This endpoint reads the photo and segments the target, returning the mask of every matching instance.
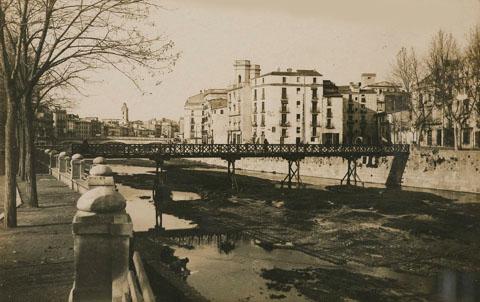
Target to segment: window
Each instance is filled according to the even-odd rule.
[[[282,83],[286,83],[286,77],[282,77]]]
[[[327,126],[325,127],[329,128],[332,128],[332,124],[331,119],[327,119]]]
[[[328,108],[327,111],[327,117],[331,118],[332,117],[333,117],[331,108]]]
[[[312,126],[317,126],[317,116],[318,115],[314,114],[312,116]]]
[[[265,82],[265,78],[262,78],[262,84],[266,83]]]
[[[332,102],[330,98],[328,98],[327,101],[327,106],[331,106],[332,104]]]
[[[257,91],[258,90],[254,89],[254,99],[256,102],[257,98]]]
[[[254,84],[257,85],[257,79],[255,77]]]
[[[287,122],[287,116],[286,114],[282,114],[281,117],[281,121],[282,125],[285,125]]]
[[[262,102],[262,112],[265,112],[265,104],[266,103]]]
[[[297,77],[297,83],[301,82],[300,81],[300,77]]]
[[[317,83],[317,78],[315,76],[313,79],[313,83]]]
[[[312,88],[312,99],[317,99],[317,88]]]
[[[265,98],[265,90],[266,89],[262,88],[262,100],[266,99]]]
[[[282,99],[287,99],[287,88],[283,87],[282,90]]]
[[[276,129],[275,127],[272,127],[272,133],[275,133]]]
[[[265,126],[265,116],[266,115],[262,114],[261,119],[261,126]]]
[[[361,102],[365,103],[366,101],[365,95],[362,95],[361,98]]]
[[[282,137],[286,137],[287,135],[287,129],[283,128],[285,129],[282,129]]]
[[[299,94],[300,94],[301,90],[300,88],[296,88],[296,93]]]
[[[315,126],[312,130],[312,136],[315,136],[313,137],[317,136],[317,129]]]
[[[301,115],[300,114],[296,114],[296,120],[299,121],[300,121]]]
[[[238,75],[238,83],[241,83],[241,75]]]
[[[192,110],[191,112],[191,116],[193,116],[194,115],[194,111]]]
[[[463,144],[467,145],[470,144],[470,133],[471,133],[470,129],[463,129]]]
[[[349,94],[349,98],[348,101],[351,102],[352,102],[352,96],[353,95]]]
[[[299,126],[298,128],[297,126],[296,131],[297,134],[301,132],[301,128]]]
[[[296,103],[297,107],[300,107],[301,103],[301,101],[297,101]]]

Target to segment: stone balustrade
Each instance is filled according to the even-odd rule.
[[[130,297],[128,280],[130,247],[130,238],[133,232],[131,217],[125,211],[126,202],[123,196],[115,190],[111,168],[101,163],[91,170],[90,175],[94,180],[95,185],[80,197],[77,203],[77,212],[73,220],[74,252],[74,283],[70,295],[69,301],[73,302],[82,301],[129,301]],[[71,161],[76,161],[80,159],[76,157]]]

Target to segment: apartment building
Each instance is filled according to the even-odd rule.
[[[315,70],[296,70],[288,69],[284,71],[275,71],[257,77],[251,80],[252,92],[252,138],[257,143],[262,143],[266,139],[269,143],[280,144],[309,143],[341,143],[343,126],[341,122],[343,105],[341,96],[333,83],[325,81],[329,88],[324,94],[324,82],[320,73]]]
[[[202,143],[214,144],[226,144],[228,141],[228,103],[226,98],[220,98],[218,99],[212,99],[205,102],[203,110],[202,129]]]
[[[227,91],[228,109],[229,114],[228,119],[228,130],[227,139],[228,143],[239,144],[252,142],[252,94],[251,79],[260,76],[260,66],[251,64],[249,60],[236,60],[234,66],[234,80],[233,84],[229,86]]]
[[[202,120],[204,116],[204,107],[205,103],[211,100],[222,98],[225,99],[226,97],[226,89],[208,89],[188,98],[184,106],[184,117],[183,121],[184,125],[184,138],[185,142],[190,143],[197,144],[202,143],[202,134],[205,129],[202,126]]]
[[[343,97],[344,111],[343,117],[344,137],[343,141],[347,144],[371,144],[379,142],[378,126],[379,122],[377,121],[378,117],[377,113],[381,112],[385,112],[385,97],[386,92],[383,84],[376,83],[376,73],[362,73],[360,82],[351,82],[346,86],[340,86],[339,90]]]

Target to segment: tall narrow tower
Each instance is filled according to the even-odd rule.
[[[123,103],[121,110],[122,112],[122,122],[123,124],[127,124],[129,120],[128,115],[128,108],[126,104],[127,103]]]

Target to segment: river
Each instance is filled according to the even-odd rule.
[[[194,241],[194,248],[174,247],[176,256],[189,259],[187,266],[191,273],[187,278],[187,282],[207,298],[213,301],[263,301],[275,298],[285,301],[312,301],[306,297],[302,295],[293,287],[283,290],[276,288],[267,280],[262,277],[262,270],[276,268],[288,270],[310,268],[332,268],[332,264],[325,262],[296,250],[282,248],[270,250],[263,247],[260,241],[245,235],[231,236],[227,235],[217,236],[212,239]],[[118,190],[127,200],[127,212],[131,215],[135,231],[139,232],[146,231],[155,226],[154,206],[151,201],[151,190],[140,189],[131,184],[125,183],[117,183]],[[475,194],[413,188],[408,190],[432,193],[453,200],[457,203],[466,203],[479,202],[479,196]],[[197,225],[191,221],[179,218],[172,215],[163,214],[162,226],[167,230],[178,230],[197,229]],[[133,166],[111,165],[112,169],[120,175],[135,174],[149,174],[154,175],[154,168]],[[323,189],[327,186],[338,184],[338,180],[309,177],[301,177],[308,187]],[[238,174],[264,178],[281,182],[284,176],[277,174],[236,170]],[[413,278],[407,282],[414,286],[426,287],[421,291],[430,291],[436,281],[432,279]],[[193,200],[201,197],[192,192],[173,192],[174,199],[181,200]],[[395,279],[400,279],[404,277],[391,271],[385,271],[382,267],[369,272],[361,271],[373,276],[395,275]],[[453,272],[447,271],[439,276],[441,282],[447,282]],[[221,169],[199,168],[191,168],[196,170],[203,169],[226,172]],[[377,184],[366,184],[366,186],[383,187]]]

